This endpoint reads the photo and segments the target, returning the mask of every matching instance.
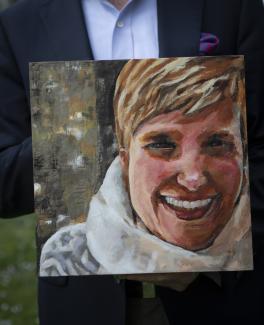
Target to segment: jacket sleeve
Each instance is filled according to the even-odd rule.
[[[248,143],[249,165],[251,203],[253,223],[253,231],[255,235],[263,235],[264,231],[264,222],[263,218],[264,214],[264,9],[262,0],[242,0],[238,41],[238,54],[245,54],[246,83],[248,122]]]
[[[3,218],[13,217],[33,212],[33,183],[31,131],[29,102],[24,86],[15,55],[12,50],[0,16],[0,217]]]

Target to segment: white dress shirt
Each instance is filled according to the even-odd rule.
[[[85,20],[93,55],[95,60],[127,59],[134,58],[138,59],[143,58],[157,58],[159,55],[157,17],[157,7],[156,0],[130,0],[124,8],[120,11],[106,0],[82,0]]]

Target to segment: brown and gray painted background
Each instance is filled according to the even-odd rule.
[[[38,236],[40,245],[62,226],[84,221],[86,217],[90,199],[97,190],[102,182],[105,172],[116,153],[113,124],[112,100],[116,77],[126,61],[114,61],[110,62],[100,61],[95,64],[88,61],[80,62],[63,62],[31,63],[31,95],[33,151],[35,194],[35,210],[39,218],[38,227]],[[104,96],[96,96],[96,94],[104,94]]]

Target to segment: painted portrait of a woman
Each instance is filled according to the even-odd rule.
[[[115,130],[119,152],[107,171],[102,185],[91,201],[86,222],[62,228],[47,241],[42,250],[40,264],[40,275],[45,276],[97,274],[123,274],[214,271],[227,270],[244,270],[252,268],[249,191],[247,164],[246,115],[244,87],[243,58],[236,56],[222,58],[192,58],[131,60],[126,63],[119,74],[116,83],[113,101],[115,120]]]

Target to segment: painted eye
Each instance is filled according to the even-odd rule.
[[[214,147],[220,147],[225,145],[226,143],[226,142],[219,138],[212,138],[214,139],[210,139],[207,143],[207,146]]]
[[[176,148],[176,144],[172,142],[153,142],[155,143],[151,143],[147,145],[146,144],[146,148],[150,149],[159,150],[159,149],[164,150],[174,150]]]
[[[231,147],[232,145],[232,141],[225,136],[224,137],[221,135],[216,134],[212,136],[205,142],[205,146],[207,147],[216,148],[227,147]]]
[[[218,135],[214,135],[208,139],[203,145],[203,149],[209,154],[212,155],[224,155],[229,154],[233,152],[235,147],[234,143],[230,140]]]

